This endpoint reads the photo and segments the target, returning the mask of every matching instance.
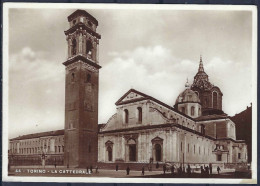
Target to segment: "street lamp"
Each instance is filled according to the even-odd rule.
[[[42,152],[42,162],[45,169],[45,160],[47,156],[45,154],[47,153],[46,149],[46,145],[45,143],[44,148]]]

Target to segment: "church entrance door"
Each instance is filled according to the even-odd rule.
[[[136,144],[132,144],[130,145],[129,146],[129,161],[136,161]]]
[[[112,161],[112,148],[110,147],[107,148],[108,156],[108,161]]]
[[[159,161],[161,161],[161,145],[160,144],[156,144],[155,147],[155,153],[157,163]]]

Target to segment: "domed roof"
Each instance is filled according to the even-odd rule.
[[[199,102],[200,104],[200,100],[197,94],[192,90],[189,87],[187,88],[181,93],[179,95],[176,100],[175,105],[179,104],[180,103],[195,102]]]

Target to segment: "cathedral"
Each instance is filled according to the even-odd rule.
[[[77,10],[68,17],[69,29],[65,31],[68,48],[68,59],[63,63],[66,72],[65,87],[65,119],[64,130],[45,132],[21,136],[9,140],[9,160],[14,164],[28,165],[33,164],[58,164],[70,167],[84,167],[101,163],[105,164],[114,163],[148,163],[155,162],[179,165],[198,165],[207,163],[218,164],[247,163],[247,146],[243,140],[236,140],[236,125],[222,109],[222,98],[223,94],[219,88],[211,83],[204,69],[202,57],[200,59],[198,71],[191,85],[187,82],[184,89],[175,100],[172,105],[168,105],[153,97],[134,89],[130,89],[115,103],[116,113],[110,117],[106,124],[98,124],[99,71],[102,72],[98,57],[98,47],[101,36],[96,31],[99,22],[91,15],[83,10]]]

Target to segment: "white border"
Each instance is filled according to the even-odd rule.
[[[2,106],[3,110],[3,126],[2,151],[6,153],[2,154],[2,181],[43,182],[77,182],[110,183],[230,183],[240,183],[257,184],[257,6],[237,5],[158,5],[148,4],[144,5],[138,4],[82,4],[77,3],[73,4],[55,3],[45,3],[4,3],[3,6],[3,102]],[[8,82],[8,71],[9,37],[8,32],[9,24],[8,20],[9,8],[16,8],[49,9],[76,9],[80,7],[82,9],[138,9],[145,10],[149,9],[178,10],[214,10],[251,11],[252,13],[252,87],[252,102],[253,100],[252,109],[253,118],[252,121],[252,164],[252,179],[205,179],[207,178],[199,179],[167,178],[159,179],[161,178],[118,178],[96,177],[27,177],[8,176],[7,168],[8,156]]]

